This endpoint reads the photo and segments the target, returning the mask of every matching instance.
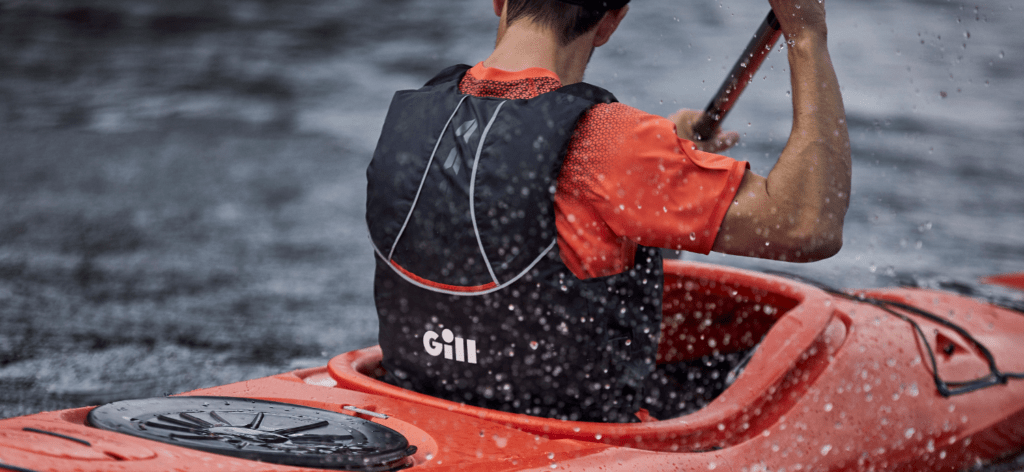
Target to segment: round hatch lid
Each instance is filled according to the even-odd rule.
[[[193,397],[183,396],[121,401],[94,408],[88,415],[89,424],[98,428],[184,447],[240,458],[285,465],[359,471],[395,470],[409,465],[405,459],[416,451],[400,433],[382,425],[344,414],[302,406],[261,400],[226,397]]]

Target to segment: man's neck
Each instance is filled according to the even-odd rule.
[[[533,67],[540,67],[554,72],[564,86],[582,81],[584,72],[593,49],[593,35],[584,35],[565,45],[561,45],[555,32],[522,18],[506,28],[501,28],[494,51],[484,62],[485,66],[510,71],[519,71]]]

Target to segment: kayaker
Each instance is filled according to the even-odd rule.
[[[512,412],[582,421],[631,422],[640,409],[669,401],[675,394],[653,380],[661,315],[661,248],[707,253],[712,251],[797,262],[820,260],[838,252],[850,191],[850,148],[840,92],[827,49],[824,4],[819,0],[769,0],[787,39],[795,117],[789,140],[767,178],[752,173],[747,163],[716,154],[738,141],[738,133],[721,133],[706,143],[692,143],[692,125],[701,113],[684,109],[666,120],[616,102],[613,94],[581,81],[593,49],[607,43],[628,11],[627,0],[492,0],[499,23],[494,53],[473,67],[457,66],[444,70],[419,90],[396,93],[368,172],[367,219],[377,259],[375,293],[386,382],[458,402]]]

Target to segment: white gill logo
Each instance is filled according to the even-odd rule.
[[[475,118],[469,121],[464,123],[455,130],[456,139],[457,138],[462,136],[466,143],[468,144],[471,137],[476,131],[478,127]],[[456,175],[460,172],[462,161],[457,159],[457,150],[458,146],[456,146],[449,153],[443,166],[445,170],[452,169]]]
[[[445,359],[454,360],[460,362],[466,362],[472,364],[477,364],[477,358],[476,341],[471,339],[464,339],[454,336],[453,332],[448,329],[444,329],[440,336],[434,331],[427,331],[423,337],[423,344],[426,352],[432,356],[439,356],[443,353]],[[443,342],[438,342],[439,336]]]

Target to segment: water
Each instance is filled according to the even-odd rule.
[[[335,353],[376,343],[369,276],[373,262],[362,219],[364,171],[393,90],[416,87],[447,64],[482,61],[493,44],[495,21],[488,1],[327,1],[195,0],[172,2],[112,0],[0,1],[0,290],[0,417],[204,387],[324,362]],[[841,286],[880,286],[900,280],[972,282],[987,274],[1024,270],[1024,173],[1019,164],[1024,150],[1023,7],[1015,0],[968,3],[957,0],[829,2],[830,47],[845,98],[854,154],[854,189],[842,253],[830,260],[803,266],[717,255],[681,257],[743,267],[795,272]],[[613,91],[625,103],[656,114],[704,106],[767,11],[761,1],[686,2],[638,0],[612,42],[596,52],[586,79]],[[786,141],[790,120],[787,61],[777,46],[725,124],[743,134],[742,144],[728,153],[766,174]]]

